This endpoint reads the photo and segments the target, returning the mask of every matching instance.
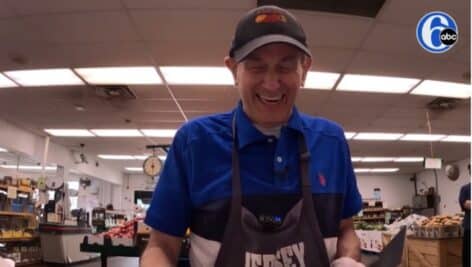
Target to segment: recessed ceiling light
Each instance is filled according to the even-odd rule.
[[[445,137],[445,135],[437,134],[405,134],[404,136],[400,138],[400,140],[405,141],[437,141]]]
[[[98,136],[103,137],[141,137],[143,136],[141,132],[139,130],[135,129],[92,129],[91,132]]]
[[[394,158],[390,157],[363,157],[361,161],[362,162],[389,162],[393,161]]]
[[[373,141],[388,140],[392,141],[393,140],[397,140],[404,134],[400,133],[372,133],[366,132],[362,133],[363,132],[359,133],[352,139],[357,140],[368,140]]]
[[[173,66],[168,66],[164,67],[159,67],[164,77],[168,84],[181,85],[233,85],[234,81],[233,77],[231,73],[227,68],[223,67],[195,67]]]
[[[23,86],[47,86],[70,85],[82,85],[84,84],[80,78],[76,76],[72,70],[68,69],[35,69],[31,70],[27,70],[7,71],[3,73],[6,75],[17,83]]]
[[[0,147],[0,152],[8,152],[8,150],[4,148]]]
[[[43,130],[53,136],[62,137],[93,137],[94,135],[89,131],[85,129],[45,129]]]
[[[135,172],[142,172],[143,170],[143,168],[141,167],[125,167],[125,170]]]
[[[472,138],[471,136],[461,135],[449,135],[439,141],[444,142],[462,142],[466,143],[468,142],[470,143]]]
[[[130,155],[122,155],[104,154],[99,154],[98,157],[103,159],[112,160],[134,160],[135,158],[134,156]]]
[[[422,157],[399,157],[394,159],[394,162],[423,162],[424,160],[424,158]]]
[[[140,131],[145,135],[143,136],[152,137],[167,137],[172,138],[174,137],[177,130],[173,129],[140,129]]]
[[[13,82],[9,79],[0,73],[0,88],[15,87],[19,86]]]
[[[86,81],[91,84],[145,84],[161,84],[162,81],[155,68],[150,66],[141,66],[137,67],[108,67],[86,68],[76,68],[75,71]]]
[[[420,81],[417,79],[405,78],[397,77],[379,76],[363,75],[351,74],[347,74],[343,76],[343,77],[335,90],[342,91],[352,91],[367,92],[390,93],[406,93],[415,85]]]
[[[337,73],[321,72],[309,71],[306,78],[303,88],[308,89],[317,89],[328,90],[332,89],[341,74]]]
[[[352,138],[356,133],[354,132],[345,132],[344,135],[345,133],[345,138],[348,140]]]
[[[458,98],[470,98],[472,94],[472,89],[470,84],[458,83],[439,81],[429,80],[425,80],[414,89],[410,94],[421,95],[425,95],[445,97]]]

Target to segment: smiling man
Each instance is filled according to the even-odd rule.
[[[141,259],[141,267],[176,266],[182,238],[187,228],[192,230],[190,256],[192,266],[242,267],[265,266],[347,266],[361,266],[359,244],[351,219],[361,208],[361,199],[351,163],[349,149],[341,127],[330,121],[300,113],[293,104],[311,66],[312,60],[303,29],[291,13],[275,6],[264,6],[249,11],[238,23],[230,51],[224,62],[233,75],[241,100],[235,109],[230,112],[199,118],[185,124],[176,134],[158,183],[145,222],[153,228],[148,246]]]

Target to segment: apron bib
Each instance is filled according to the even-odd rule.
[[[232,125],[233,137],[232,160],[232,195],[230,212],[219,252],[215,263],[215,267],[309,267],[329,267],[329,261],[323,237],[320,230],[312,198],[311,185],[308,174],[309,155],[303,134],[299,136],[300,169],[301,176],[302,198],[291,208],[282,221],[279,217],[261,215],[259,218],[242,206],[241,179],[240,175],[236,121],[234,115]]]

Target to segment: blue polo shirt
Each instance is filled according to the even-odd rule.
[[[233,111],[199,118],[188,122],[178,130],[168,154],[145,219],[146,224],[159,231],[175,236],[183,236],[187,228],[208,239],[219,241],[222,237],[228,216],[231,189],[232,117],[236,116],[238,143],[239,147],[241,180],[243,196],[243,205],[254,213],[269,213],[282,216],[301,198],[299,157],[298,150],[298,134],[304,135],[311,155],[309,169],[309,173],[312,184],[313,199],[323,235],[327,237],[337,236],[341,219],[352,217],[360,211],[362,204],[351,162],[350,153],[342,128],[336,124],[323,118],[317,118],[300,113],[294,108],[287,124],[282,127],[279,137],[265,135],[255,128],[243,110],[241,102]]]

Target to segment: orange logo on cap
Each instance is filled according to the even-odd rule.
[[[271,23],[282,22],[286,22],[287,20],[284,15],[276,13],[267,13],[265,14],[260,14],[256,16],[255,21],[257,23]]]

